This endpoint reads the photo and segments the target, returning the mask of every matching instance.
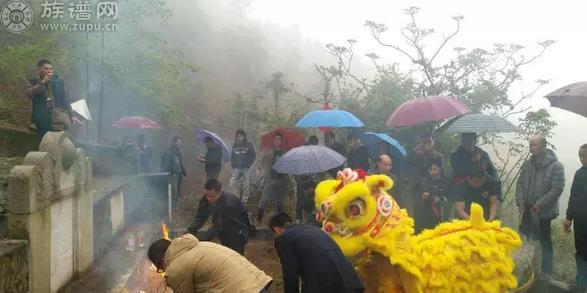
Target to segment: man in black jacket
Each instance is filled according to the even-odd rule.
[[[573,226],[576,251],[575,257],[576,261],[576,283],[577,289],[583,290],[587,289],[587,206],[587,144],[583,144],[579,150],[579,155],[582,166],[575,174],[572,184],[564,228],[565,232],[571,233],[571,225]]]
[[[475,166],[479,166],[484,172],[494,180],[497,185],[498,191],[498,199],[503,200],[502,196],[501,187],[496,169],[487,152],[486,152],[477,146],[477,133],[461,133],[461,144],[457,150],[451,154],[450,163],[454,174],[452,186],[454,189],[466,182],[467,171]]]
[[[205,171],[208,179],[217,179],[220,173],[222,165],[222,155],[223,155],[221,147],[217,144],[214,141],[211,137],[207,137],[203,140],[207,148],[207,152],[205,156],[200,156],[198,159],[200,162],[205,164]]]
[[[235,195],[239,195],[244,205],[247,203],[249,197],[250,183],[250,169],[256,158],[255,150],[252,144],[248,142],[246,134],[244,130],[240,129],[236,131],[235,138],[231,154],[231,166],[233,169],[232,175],[230,179],[229,186]]]
[[[25,84],[25,91],[27,95],[32,101],[32,115],[31,119],[37,130],[40,139],[49,131],[63,131],[68,129],[71,125],[71,107],[68,99],[64,80],[55,74],[53,66],[49,60],[41,59],[37,64],[39,70],[39,74],[38,78],[28,79]]]
[[[188,228],[188,233],[195,235],[211,215],[213,224],[209,229],[205,237],[199,239],[203,241],[209,241],[218,235],[221,244],[234,250],[239,253],[244,255],[245,246],[249,236],[254,237],[255,229],[251,223],[248,214],[241,201],[234,195],[222,191],[222,184],[217,180],[212,178],[207,180],[204,187],[204,196],[200,202],[198,208],[196,215],[192,223]]]
[[[172,197],[174,204],[181,195],[181,190],[183,178],[187,175],[184,167],[180,151],[180,148],[182,141],[181,137],[176,136],[172,138],[172,143],[170,147],[164,151],[161,157],[161,172],[169,173],[169,183],[172,189]]]
[[[352,265],[331,237],[319,228],[311,225],[301,224],[293,224],[290,216],[285,213],[279,213],[271,219],[269,225],[275,236],[275,246],[282,265],[284,293],[300,293],[299,278],[302,282],[301,287],[303,293],[337,293],[364,292],[364,286],[359,278]]]
[[[366,146],[362,145],[357,135],[352,133],[348,135],[347,139],[349,147],[349,150],[347,154],[347,166],[352,169],[361,169],[366,172],[370,171],[369,154]]]

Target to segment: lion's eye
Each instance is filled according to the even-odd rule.
[[[361,199],[357,199],[355,200],[354,200],[348,204],[346,213],[348,218],[356,218],[362,215],[364,211],[365,206],[365,202]]]

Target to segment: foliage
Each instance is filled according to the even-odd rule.
[[[334,65],[319,65],[315,68],[321,74],[328,99],[339,99],[339,108],[350,109],[366,122],[368,130],[385,131],[389,128],[384,124],[390,114],[403,102],[416,97],[430,95],[455,96],[464,103],[474,112],[482,112],[499,116],[512,120],[518,115],[525,114],[519,121],[520,132],[513,138],[492,134],[484,137],[484,142],[492,146],[497,156],[502,181],[507,182],[506,190],[510,195],[512,184],[517,176],[517,170],[527,154],[527,141],[532,134],[539,133],[549,138],[555,125],[546,110],[528,112],[529,108],[521,107],[525,101],[531,98],[547,81],[537,80],[535,86],[528,92],[519,97],[511,97],[511,86],[521,80],[521,69],[539,59],[554,42],[550,40],[539,42],[533,51],[517,44],[506,44],[496,43],[489,49],[456,47],[451,51],[448,46],[460,32],[463,16],[454,16],[454,30],[439,37],[434,29],[424,28],[419,25],[417,15],[420,8],[411,7],[405,10],[409,21],[400,31],[400,41],[388,36],[388,27],[383,24],[370,21],[365,23],[375,41],[384,49],[406,61],[403,67],[396,63],[386,65],[376,53],[365,54],[376,73],[372,79],[361,77],[352,69],[357,41],[349,40],[343,45],[326,45],[327,50],[336,60]],[[391,130],[405,143],[410,146],[416,133],[434,131],[440,123],[430,123],[409,128]],[[447,153],[456,148],[457,141],[454,136],[439,133],[440,148]]]
[[[101,84],[100,87],[114,87],[155,109],[162,109],[160,114],[170,122],[177,125],[178,114],[186,110],[178,105],[188,97],[189,84],[188,77],[197,71],[195,64],[186,60],[177,50],[171,50],[162,36],[156,32],[155,25],[164,26],[171,16],[171,12],[162,1],[152,0],[119,0],[119,10],[127,13],[117,19],[118,30],[114,32],[53,32],[41,31],[40,26],[34,26],[28,31],[22,34],[3,34],[0,46],[0,97],[24,96],[21,86],[25,77],[35,74],[34,63],[41,58],[47,58],[53,62],[58,72],[70,84]],[[97,71],[101,74],[93,74],[87,81],[82,67],[87,62],[91,72]],[[39,21],[40,13],[36,13],[35,23]],[[76,96],[81,93],[72,93]]]
[[[253,95],[244,95],[238,92],[233,101],[233,114],[236,120],[232,123],[238,128],[245,129],[253,141],[257,140],[261,134],[280,127],[291,127],[303,114],[306,110],[305,103],[295,92],[295,84],[289,81],[286,75],[281,72],[276,72],[271,75],[269,80],[261,82],[259,91]],[[269,94],[270,98],[265,95]],[[272,102],[265,102],[270,100]]]

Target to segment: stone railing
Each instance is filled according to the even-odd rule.
[[[22,164],[14,167],[9,174],[7,195],[8,225],[9,238],[17,240],[28,240],[28,292],[55,292],[77,275],[89,268],[93,261],[92,195],[88,188],[92,178],[90,160],[81,149],[76,149],[66,132],[49,132],[42,140],[38,151],[28,152]]]
[[[95,178],[95,184],[93,208],[94,216],[94,257],[99,257],[104,254],[113,246],[111,242],[120,240],[118,236],[124,232],[124,228],[132,228],[141,223],[159,223],[167,217],[167,173],[158,173],[154,174],[142,174],[126,176],[118,176],[114,178]]]

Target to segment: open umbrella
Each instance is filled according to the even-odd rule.
[[[332,129],[331,127],[319,127],[319,130],[325,133],[327,133],[333,130]],[[331,108],[328,102],[326,102],[323,106],[322,110],[331,110]]]
[[[231,152],[229,147],[228,146],[216,133],[209,131],[201,129],[196,129],[195,131],[197,142],[202,143],[204,143],[204,139],[209,136],[215,143],[221,147],[223,154],[223,158],[221,158],[225,161],[230,161],[231,156]]]
[[[342,110],[320,110],[308,113],[296,123],[296,127],[305,128],[332,127],[336,128],[353,127],[363,127],[364,123],[352,113]]]
[[[503,117],[493,115],[489,115],[477,113],[470,114],[467,114],[453,119],[441,126],[437,131],[445,131],[453,133],[497,133],[518,132],[519,129]]]
[[[398,126],[410,126],[426,122],[437,121],[441,121],[451,117],[462,115],[469,112],[468,107],[463,104],[454,97],[440,96],[430,96],[414,99],[406,102],[399,106],[390,116],[385,124],[391,127]]]
[[[302,146],[292,149],[276,161],[273,167],[277,172],[287,174],[300,175],[324,172],[340,166],[346,161],[345,157],[327,147],[318,145],[308,145],[306,146]]]
[[[359,136],[361,140],[367,147],[370,154],[375,157],[380,153],[379,144],[382,142],[389,144],[392,157],[400,158],[404,157],[407,153],[404,147],[396,140],[385,133],[381,133],[365,132]]]
[[[297,131],[291,129],[283,128],[278,128],[274,130],[265,134],[261,138],[261,149],[265,148],[269,148],[273,147],[274,137],[276,133],[280,133],[283,138],[283,148],[287,150],[303,145],[305,142],[305,138],[303,134]]]
[[[551,106],[556,107],[576,113],[583,116],[587,117],[587,82],[578,82],[566,86],[559,89],[547,95],[546,97],[550,102]]]
[[[139,116],[132,116],[128,117],[124,117],[120,119],[111,125],[117,128],[140,129],[159,129],[162,127],[158,123],[148,118]]]

